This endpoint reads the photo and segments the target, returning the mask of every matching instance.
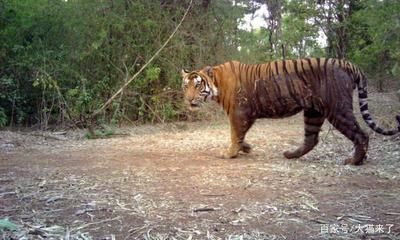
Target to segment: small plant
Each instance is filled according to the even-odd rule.
[[[115,127],[113,126],[102,125],[101,128],[94,131],[94,134],[89,132],[86,133],[85,136],[86,139],[92,139],[105,138],[109,138],[115,134]]]
[[[4,125],[5,127],[8,121],[7,116],[4,111],[4,109],[0,107],[0,128],[4,127]]]

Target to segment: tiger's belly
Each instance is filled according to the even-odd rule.
[[[274,101],[276,102],[269,102],[262,98],[258,99],[260,100],[254,102],[254,106],[252,108],[254,109],[257,118],[280,118],[292,116],[298,113],[303,110],[303,106],[297,103],[297,102],[290,98],[279,98],[281,99]]]
[[[296,114],[303,110],[306,105],[308,104],[305,96],[310,93],[303,89],[299,90],[299,87],[295,88],[293,85],[289,86],[283,81],[279,81],[272,84],[266,81],[257,81],[254,86],[253,94],[248,95],[249,99],[251,99],[250,103],[252,111],[256,118],[279,118],[288,117]]]

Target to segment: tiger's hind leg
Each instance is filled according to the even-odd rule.
[[[298,158],[304,155],[310,151],[317,145],[319,138],[319,133],[322,125],[323,125],[325,118],[322,114],[317,111],[313,109],[306,109],[305,108],[304,113],[305,135],[304,142],[302,145],[295,150],[291,151],[286,151],[284,152],[284,156],[289,159],[296,158]]]
[[[245,153],[250,153],[251,151],[251,145],[244,141],[241,143],[241,148],[239,149]]]
[[[366,158],[366,154],[368,149],[369,136],[362,130],[357,121],[352,111],[352,107],[349,108],[343,108],[335,114],[331,114],[328,118],[329,122],[338,130],[350,140],[353,142],[355,150],[353,158],[347,159],[344,164],[361,165]]]

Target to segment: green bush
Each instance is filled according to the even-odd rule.
[[[8,121],[7,116],[4,111],[4,109],[0,107],[0,128],[4,127],[4,125],[5,127]]]

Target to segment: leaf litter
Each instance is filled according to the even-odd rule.
[[[224,160],[217,157],[221,150],[227,147],[229,138],[229,126],[225,119],[215,119],[211,122],[182,123],[120,128],[125,137],[90,140],[83,139],[84,132],[63,133],[62,141],[49,137],[51,133],[31,134],[15,132],[1,132],[0,144],[7,151],[2,151],[0,169],[0,236],[4,239],[232,239],[294,239],[295,234],[310,239],[361,239],[365,238],[400,239],[400,227],[395,225],[400,222],[399,203],[400,195],[400,138],[371,135],[368,161],[361,167],[345,166],[341,164],[353,149],[351,143],[328,124],[324,126],[321,136],[321,142],[312,152],[298,160],[288,161],[281,156],[284,150],[295,147],[302,142],[303,129],[301,116],[287,119],[258,121],[248,135],[247,141],[253,145],[253,152],[249,155],[241,155],[238,159]],[[354,231],[344,234],[321,234],[321,226],[336,224],[356,225],[361,224],[391,224],[395,224],[391,233],[365,236]],[[393,113],[387,113],[387,119],[391,119]],[[380,109],[372,109],[375,115]]]

